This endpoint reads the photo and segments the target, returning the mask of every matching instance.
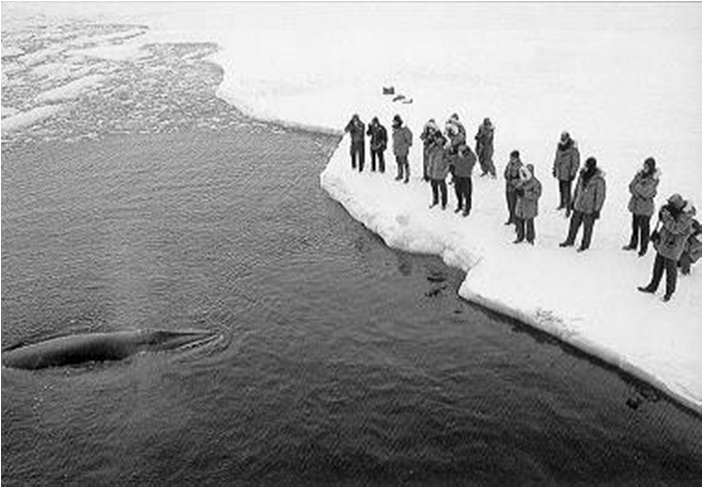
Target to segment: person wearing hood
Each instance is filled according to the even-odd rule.
[[[412,133],[409,128],[403,125],[403,121],[399,115],[395,115],[393,119],[393,151],[395,155],[398,169],[396,180],[400,181],[404,179],[405,184],[409,182],[410,174],[409,162],[408,160],[409,150],[412,145]]]
[[[659,173],[656,168],[656,162],[653,157],[649,157],[644,161],[643,168],[638,171],[629,185],[629,191],[632,195],[628,205],[628,209],[632,214],[632,231],[629,244],[623,247],[623,250],[636,250],[640,244],[638,255],[643,257],[646,253],[648,248],[650,233],[650,221],[654,211],[654,199],[657,193],[657,189],[659,182]]]
[[[449,148],[452,153],[456,152],[459,145],[466,143],[466,130],[462,123],[460,122],[458,114],[454,113],[447,121],[445,125],[445,133],[449,140]]]
[[[359,172],[363,172],[365,152],[365,124],[360,119],[359,114],[354,114],[345,128],[345,132],[349,133],[351,138],[350,154],[351,158],[352,169],[356,170],[357,161],[358,159],[358,164]]]
[[[505,189],[508,213],[508,219],[504,225],[508,225],[516,223],[515,210],[517,198],[516,190],[520,180],[520,170],[523,166],[523,165],[520,159],[520,154],[518,150],[515,150],[510,153],[510,159],[504,170],[504,176],[506,184]]]
[[[378,163],[378,169],[380,173],[384,173],[385,169],[384,152],[387,146],[387,132],[384,126],[380,124],[378,118],[374,117],[368,127],[367,134],[370,138],[371,162],[371,171],[376,172],[376,158]]]
[[[690,275],[692,265],[702,258],[702,240],[700,240],[700,236],[702,236],[702,225],[698,220],[693,218],[691,226],[692,231],[688,238],[685,246],[678,263],[682,275]]]
[[[639,291],[646,293],[655,293],[660,283],[664,270],[666,274],[666,289],[663,301],[668,302],[676,290],[677,278],[677,264],[693,231],[692,224],[696,211],[693,205],[685,200],[678,194],[673,194],[659,212],[659,221],[660,231],[654,233],[652,239],[656,254],[650,283],[644,287],[638,287]]]
[[[597,166],[597,162],[594,157],[590,157],[585,161],[585,166],[580,172],[577,183],[573,203],[573,213],[570,220],[569,231],[566,240],[558,245],[562,247],[573,246],[580,226],[584,226],[583,238],[578,252],[586,251],[590,245],[595,221],[599,219],[606,195],[606,185],[603,172]]]
[[[566,217],[570,217],[572,197],[571,199],[572,182],[576,178],[580,164],[580,153],[576,141],[572,139],[569,133],[564,131],[561,135],[556,151],[552,173],[559,183],[560,202],[557,210],[566,209]]]
[[[428,169],[428,151],[434,140],[436,134],[440,133],[440,129],[434,119],[430,119],[425,125],[420,138],[423,142],[423,178],[425,182],[429,182]]]
[[[446,178],[449,172],[449,156],[446,147],[446,138],[439,132],[434,138],[432,145],[429,147],[428,158],[428,175],[430,179],[433,199],[430,209],[439,204],[439,193],[441,198],[441,203],[442,209],[446,209],[447,201],[447,191]]]
[[[538,213],[538,201],[542,192],[542,186],[540,182],[534,175],[534,167],[531,163],[520,169],[520,180],[517,187],[517,201],[515,210],[517,238],[514,242],[514,244],[524,242],[525,236],[528,243],[533,245],[535,240],[535,231],[534,220]]]
[[[479,127],[478,131],[475,137],[476,143],[476,152],[482,172],[480,176],[492,175],[492,177],[496,177],[496,171],[492,160],[494,148],[493,144],[494,136],[494,128],[490,119],[491,118],[485,118],[483,122]]]
[[[472,172],[477,159],[475,155],[467,144],[463,144],[458,147],[457,153],[451,157],[451,166],[454,178],[454,186],[457,202],[456,213],[462,211],[462,215],[466,217],[470,214],[472,207]]]

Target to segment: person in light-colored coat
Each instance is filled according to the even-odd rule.
[[[570,222],[568,235],[565,241],[558,245],[562,247],[572,246],[581,225],[584,225],[583,239],[577,251],[581,252],[589,248],[591,241],[595,221],[599,219],[606,195],[606,185],[603,172],[597,166],[597,161],[593,156],[586,160],[585,167],[581,170],[576,187],[573,206],[574,210]]]
[[[393,151],[396,158],[398,173],[395,179],[399,181],[404,179],[405,184],[409,182],[410,174],[409,161],[408,159],[410,147],[412,146],[412,133],[409,128],[403,125],[403,121],[399,115],[395,115],[393,119]]]
[[[643,293],[655,293],[661,280],[664,270],[666,274],[666,290],[663,300],[668,302],[676,290],[677,278],[677,264],[685,249],[689,237],[693,231],[693,221],[696,211],[693,205],[685,200],[678,194],[674,194],[668,200],[667,204],[662,207],[659,213],[659,222],[660,230],[658,236],[653,238],[653,244],[657,252],[655,258],[651,280],[647,286],[637,288]]]
[[[636,250],[640,242],[639,256],[644,256],[648,248],[650,233],[650,221],[654,211],[654,199],[657,193],[657,189],[659,182],[659,173],[656,167],[656,162],[654,158],[650,157],[644,161],[643,168],[637,173],[629,185],[629,189],[631,196],[628,207],[629,210],[632,214],[632,231],[629,244],[623,247],[624,250]]]
[[[449,159],[446,147],[446,138],[440,133],[434,137],[433,142],[429,148],[428,155],[428,175],[430,179],[433,199],[430,208],[439,204],[439,195],[440,193],[442,209],[445,209],[447,204],[447,186],[445,180],[449,172]]]
[[[515,210],[516,222],[517,238],[514,243],[522,243],[526,237],[527,242],[533,245],[535,240],[535,231],[534,220],[538,213],[538,201],[542,193],[542,186],[540,182],[534,175],[534,166],[529,164],[520,169],[520,181],[517,187],[517,201]]]

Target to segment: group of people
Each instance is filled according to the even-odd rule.
[[[658,223],[652,232],[650,223],[654,210],[660,174],[654,158],[648,157],[629,185],[631,196],[628,208],[632,214],[631,237],[624,250],[638,250],[639,257],[645,255],[651,242],[655,246],[656,254],[650,284],[637,288],[644,293],[654,293],[666,271],[666,289],[663,301],[669,301],[676,289],[678,266],[684,274],[689,274],[691,265],[702,256],[702,227],[695,217],[696,211],[693,205],[678,194],[672,195],[658,212]],[[475,153],[467,142],[465,128],[456,113],[446,121],[443,132],[434,119],[427,121],[420,136],[423,143],[423,180],[430,184],[432,196],[430,209],[439,205],[445,210],[448,203],[447,176],[451,174],[457,203],[455,212],[467,218],[472,208],[472,175],[476,162],[481,166],[481,176],[497,177],[493,159],[495,129],[489,118],[485,118],[475,137]],[[563,132],[557,146],[551,175],[558,181],[559,199],[557,210],[563,210],[569,221],[567,236],[559,247],[573,247],[582,226],[584,232],[577,252],[587,251],[591,243],[595,222],[599,219],[606,197],[606,180],[594,157],[588,157],[581,169],[579,148],[568,132]],[[527,242],[533,245],[536,238],[535,219],[538,214],[538,203],[542,193],[542,184],[536,177],[534,165],[522,163],[519,150],[513,150],[503,173],[508,217],[504,225],[513,225],[516,233],[515,243]],[[365,135],[370,137],[371,171],[378,171],[385,172],[384,152],[388,143],[387,131],[375,116],[367,130],[358,115],[354,115],[345,130],[351,135],[351,167],[362,172],[364,167]],[[392,124],[392,139],[397,168],[396,181],[409,182],[410,172],[408,158],[414,137],[399,115],[395,115]]]

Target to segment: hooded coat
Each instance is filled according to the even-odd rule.
[[[492,158],[494,149],[493,144],[494,128],[491,124],[487,125],[484,123],[480,125],[478,132],[475,137],[476,143],[476,154],[484,161]]]
[[[658,170],[649,175],[643,171],[639,171],[632,180],[629,186],[629,190],[632,195],[627,208],[635,215],[651,216],[654,212],[654,199],[656,195],[660,176]]]
[[[661,225],[659,233],[659,238],[654,240],[654,247],[661,256],[675,261],[679,260],[686,246],[689,237],[693,231],[692,223],[696,212],[694,207],[688,201],[679,212],[671,211],[670,205],[665,205],[659,213],[659,217]]]
[[[387,146],[387,132],[384,126],[379,123],[375,124],[371,123],[368,127],[367,134],[370,138],[370,146],[371,150],[376,151],[384,151]]]
[[[574,209],[582,213],[589,214],[601,211],[606,197],[606,185],[603,172],[598,167],[592,177],[586,182],[583,177],[584,171],[581,171],[575,190],[574,205]]]
[[[520,180],[518,184],[518,197],[515,210],[515,213],[518,218],[526,220],[535,218],[538,214],[538,201],[542,192],[542,186],[540,182],[527,167],[520,168]]]
[[[449,170],[449,158],[445,148],[444,147],[445,139],[442,137],[438,137],[435,143],[428,148],[428,165],[427,169],[428,175],[431,179],[442,180],[447,177]]]
[[[504,177],[506,181],[506,189],[509,193],[516,191],[516,188],[519,182],[520,173],[520,169],[524,166],[520,159],[512,160],[511,157],[505,168],[504,173]]]
[[[357,118],[353,118],[349,122],[345,128],[345,131],[350,133],[352,145],[360,145],[364,144],[365,130],[365,124]]]
[[[409,149],[412,145],[412,133],[408,127],[404,126],[398,127],[393,127],[393,131],[392,135],[393,139],[393,153],[397,156],[403,157],[409,155]]]
[[[575,140],[569,139],[566,144],[559,143],[556,152],[553,169],[553,173],[556,178],[561,181],[568,181],[573,180],[577,176],[580,163],[580,154]]]

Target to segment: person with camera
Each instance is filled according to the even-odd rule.
[[[370,138],[371,162],[371,171],[376,172],[376,158],[378,163],[378,169],[380,173],[385,173],[385,168],[384,151],[386,150],[387,144],[387,132],[384,126],[380,124],[378,118],[374,117],[368,127],[367,134]]]
[[[664,270],[666,274],[666,290],[663,298],[663,302],[668,302],[676,290],[678,261],[683,253],[689,237],[693,231],[692,224],[696,211],[693,205],[685,200],[678,194],[673,194],[659,212],[659,221],[656,229],[652,234],[651,239],[657,252],[653,267],[651,281],[646,287],[638,287],[639,291],[646,293],[655,293],[660,283]]]

